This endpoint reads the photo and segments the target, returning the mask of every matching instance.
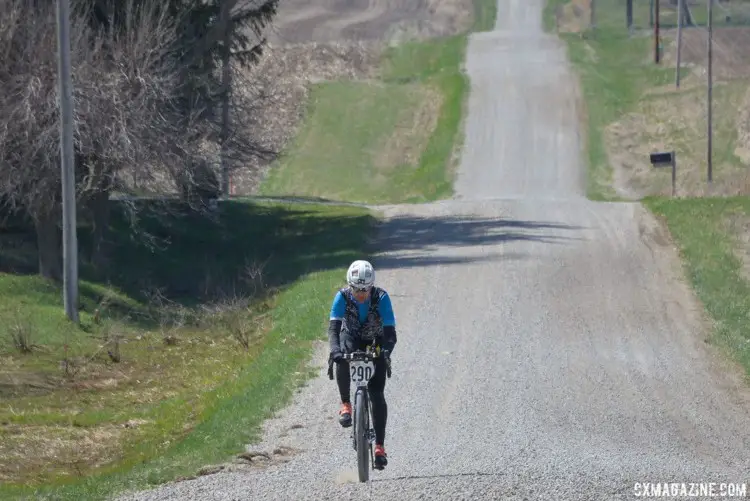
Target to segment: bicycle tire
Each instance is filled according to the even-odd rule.
[[[352,430],[350,438],[351,438],[353,450],[356,452],[357,450],[357,439],[358,441],[357,432],[358,428],[357,415],[357,404],[361,390],[355,390],[354,400],[354,404],[352,408]]]
[[[368,402],[367,393],[364,391],[358,391],[355,400],[355,410],[356,430],[355,434],[359,479],[360,482],[367,482],[369,479],[370,444],[368,439],[369,421]]]

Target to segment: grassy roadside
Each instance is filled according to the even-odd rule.
[[[310,375],[305,369],[312,341],[319,339],[323,328],[320,312],[324,310],[334,288],[340,284],[342,269],[312,274],[281,294],[273,311],[274,328],[267,336],[257,355],[221,386],[212,392],[212,404],[205,414],[203,419],[186,437],[145,462],[133,462],[119,465],[115,471],[90,476],[68,485],[46,486],[37,489],[5,487],[0,488],[0,497],[26,499],[86,500],[103,499],[125,490],[142,489],[180,477],[194,475],[200,467],[225,461],[234,454],[241,452],[245,443],[250,443],[257,438],[257,431],[265,418],[269,417],[289,400],[297,384]]]
[[[588,197],[595,200],[618,200],[614,185],[612,149],[607,147],[605,132],[610,125],[632,112],[645,113],[648,108],[680,97],[674,94],[665,93],[662,86],[673,84],[674,68],[665,65],[661,68],[653,64],[650,51],[652,40],[647,36],[628,36],[624,20],[624,6],[613,0],[598,0],[597,5],[597,24],[599,29],[594,33],[581,29],[559,35],[567,43],[569,56],[580,78],[587,111]],[[750,276],[745,271],[746,266],[739,256],[750,251],[746,243],[750,222],[750,203],[744,198],[695,198],[673,199],[656,195],[642,199],[645,206],[664,221],[680,250],[688,277],[697,295],[716,325],[711,341],[743,366],[750,383],[750,334],[744,326],[750,304]],[[699,139],[691,138],[686,118],[656,126],[660,136],[645,129],[649,124],[642,124],[643,132],[628,148],[636,151],[644,142],[646,150],[638,153],[646,156],[650,144],[655,141],[684,146],[684,152]],[[717,159],[723,159],[735,138],[729,127],[717,127]],[[545,12],[545,25],[548,31],[555,31],[556,15],[569,0],[549,0]],[[726,96],[737,95],[736,88],[729,84],[716,92],[717,107],[724,105],[737,107],[737,101]],[[637,24],[647,27],[648,11],[643,12],[644,5],[636,2],[634,16]],[[656,173],[644,177],[646,183],[656,184],[663,182]],[[561,20],[568,28],[576,24],[571,18]],[[689,98],[691,89],[682,90]]]
[[[359,208],[228,202],[214,223],[191,219],[166,219],[150,229],[173,243],[158,250],[124,239],[113,256],[113,269],[128,270],[122,277],[112,273],[106,286],[93,278],[82,283],[81,329],[74,328],[63,319],[59,288],[31,275],[0,273],[0,317],[7,328],[0,345],[0,475],[0,499],[101,499],[123,490],[142,488],[181,476],[194,475],[200,467],[225,461],[254,439],[262,421],[287,401],[297,383],[309,375],[305,368],[312,342],[324,333],[324,312],[348,262],[367,253],[363,245],[375,219]],[[156,308],[136,293],[142,276],[160,285],[170,305]],[[59,367],[66,333],[70,360],[75,374],[64,374]],[[11,340],[11,333],[24,332],[33,351],[23,354]],[[255,280],[231,282],[221,281],[251,271]],[[262,272],[246,266],[259,260],[266,264]],[[203,297],[194,288],[209,290],[213,281],[216,289]],[[118,351],[119,360],[115,363],[106,352]]]
[[[740,242],[747,231],[750,218],[750,200],[744,197],[727,198],[683,199],[648,198],[644,200],[644,205],[664,220],[670,232],[676,241],[686,265],[687,274],[700,300],[715,323],[715,333],[709,340],[728,353],[744,367],[747,381],[750,385],[750,332],[747,328],[747,316],[750,309],[750,276],[742,267],[747,266],[739,256],[750,251],[750,247]]]
[[[400,44],[385,51],[379,69],[379,78],[374,81],[330,82],[316,84],[313,88],[304,123],[290,150],[270,172],[260,188],[260,194],[268,196],[290,195],[369,203],[425,202],[451,196],[455,163],[454,154],[462,142],[462,121],[469,82],[461,68],[467,41],[467,34],[440,39]],[[474,32],[491,29],[494,24],[496,2],[489,0],[475,0]]]

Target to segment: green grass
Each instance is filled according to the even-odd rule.
[[[496,21],[497,11],[497,0],[474,0],[474,22],[472,31],[479,32],[491,31],[494,27]]]
[[[542,14],[542,18],[544,28],[548,33],[552,33],[556,31],[556,13],[557,9],[566,4],[571,0],[546,0],[546,2]]]
[[[291,148],[272,169],[260,187],[260,193],[269,196],[304,196],[364,203],[416,203],[430,201],[451,196],[454,168],[453,152],[462,142],[462,124],[468,81],[461,68],[467,41],[466,34],[432,40],[400,44],[385,51],[381,64],[381,76],[376,82],[330,82],[318,84],[313,87],[304,123]],[[491,29],[496,15],[496,2],[489,0],[476,0],[473,30],[480,31]],[[440,102],[438,109],[427,111],[429,116],[438,116],[431,131],[415,112],[419,109],[429,109],[435,101]]]
[[[83,281],[82,327],[77,329],[63,319],[60,288],[33,275],[0,273],[0,317],[5,330],[22,321],[40,348],[29,354],[19,354],[8,341],[9,332],[2,332],[0,403],[0,471],[7,477],[19,479],[0,485],[0,498],[69,499],[100,499],[126,488],[141,488],[195,472],[202,465],[224,461],[256,437],[259,423],[287,400],[294,386],[306,375],[303,365],[309,355],[310,342],[325,337],[324,313],[349,261],[367,255],[366,243],[375,218],[359,208],[262,203],[254,204],[237,201],[224,204],[214,225],[194,216],[143,221],[152,234],[172,243],[159,249],[150,249],[142,242],[115,231],[111,238],[121,244],[112,255],[112,269],[128,273],[110,273],[108,287],[97,281]],[[64,455],[46,462],[24,456],[22,447],[39,443],[39,439],[70,438],[84,433],[122,430],[122,424],[134,418],[146,421],[138,428],[112,436],[112,443],[79,451],[77,471],[74,459]],[[156,309],[137,293],[141,276],[162,287],[173,305]],[[167,327],[180,341],[175,345],[163,344],[160,321],[150,314],[187,312],[184,325]],[[105,352],[91,357],[113,328],[128,342],[121,343],[121,362],[112,365]],[[75,378],[65,378],[59,367],[65,333],[71,341],[69,349],[73,360],[89,359]],[[248,305],[205,314],[200,307],[221,299],[227,293],[249,298]],[[257,284],[239,281],[247,263],[265,261],[263,291],[254,290]],[[100,325],[92,315],[103,293],[111,295],[118,306],[107,311]],[[249,330],[249,349],[242,349],[233,335],[238,325]],[[118,386],[99,388],[85,385],[117,379]],[[19,452],[23,464],[11,460]],[[85,464],[101,458],[100,466]],[[42,387],[22,383],[45,382]]]
[[[739,215],[744,218],[750,217],[750,200],[744,197],[715,199],[680,199],[674,200],[653,198],[645,199],[644,203],[650,210],[664,218],[686,264],[687,273],[698,297],[715,323],[715,332],[710,340],[741,363],[750,383],[750,331],[747,327],[748,313],[750,309],[750,283],[741,273],[741,261],[737,258],[735,237],[726,228],[726,218]]]
[[[306,120],[291,152],[271,171],[260,190],[263,195],[288,195],[318,197],[358,202],[390,202],[402,199],[404,186],[394,186],[394,180],[401,171],[413,169],[413,166],[387,160],[388,153],[394,150],[394,132],[408,127],[414,113],[421,103],[425,90],[419,85],[408,85],[356,82],[331,82],[316,85],[311,91]],[[402,140],[420,142],[423,138],[420,130],[413,128],[400,134]]]

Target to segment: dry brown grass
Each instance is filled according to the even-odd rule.
[[[89,428],[55,425],[24,426],[12,425],[4,426],[0,432],[0,457],[4,458],[0,463],[0,481],[17,481],[27,479],[32,475],[43,471],[48,473],[65,472],[69,475],[82,475],[91,468],[104,465],[115,459],[119,452],[121,441],[136,433],[136,426],[101,425]]]
[[[558,7],[556,13],[557,28],[560,33],[579,33],[587,29],[590,24],[590,4],[591,0],[571,0],[570,2]]]
[[[680,89],[675,88],[673,83],[644,90],[642,99],[636,109],[605,128],[605,140],[610,160],[613,166],[616,189],[626,198],[639,198],[650,195],[671,196],[671,173],[669,168],[654,169],[649,162],[649,152],[673,150],[677,152],[677,196],[736,195],[750,194],[750,177],[745,166],[750,165],[750,87],[747,83],[750,73],[750,28],[723,27],[714,31],[714,100],[713,104],[714,154],[713,158],[714,180],[710,193],[706,182],[707,160],[706,57],[707,34],[701,27],[683,30],[683,66]],[[676,65],[676,30],[664,30],[665,48],[662,64],[667,67]]]
[[[713,77],[718,81],[750,77],[750,28],[744,27],[723,27],[713,30],[712,38],[713,42],[713,59],[712,63]],[[705,85],[705,73],[707,65],[707,44],[708,38],[707,31],[701,27],[682,30],[682,49],[681,60],[684,67],[691,69],[698,76],[700,81]],[[676,64],[676,29],[661,30],[665,41],[665,48],[663,58],[663,66],[672,67]]]
[[[707,120],[705,99],[697,90],[687,90],[646,98],[639,103],[638,108],[605,128],[605,138],[610,160],[616,173],[617,187],[622,194],[630,198],[638,198],[649,195],[671,196],[671,172],[669,168],[654,168],[650,165],[649,156],[650,152],[675,150],[677,158],[677,196],[706,196],[706,154]],[[723,85],[716,90],[714,108],[714,181],[713,194],[746,194],[747,171],[739,165],[736,156],[722,154],[727,150],[737,152],[734,141],[737,131],[740,100],[748,90],[736,85]]]
[[[364,2],[352,0],[316,0],[312,6],[310,0],[287,0],[281,3],[271,39],[274,43],[327,42],[345,40],[394,42],[405,39],[423,39],[456,34],[469,28],[472,21],[473,0],[373,0]]]
[[[414,98],[419,104],[413,108],[408,107],[403,110],[394,131],[378,149],[374,157],[373,165],[380,171],[386,172],[396,167],[407,165],[418,166],[420,158],[436,126],[443,101],[443,95],[439,90],[426,86],[416,86],[414,92],[418,95]]]

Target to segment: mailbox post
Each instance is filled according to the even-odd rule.
[[[675,150],[667,152],[656,152],[650,154],[650,163],[656,168],[666,167],[671,166],[672,170],[672,197],[676,197],[676,165]]]

